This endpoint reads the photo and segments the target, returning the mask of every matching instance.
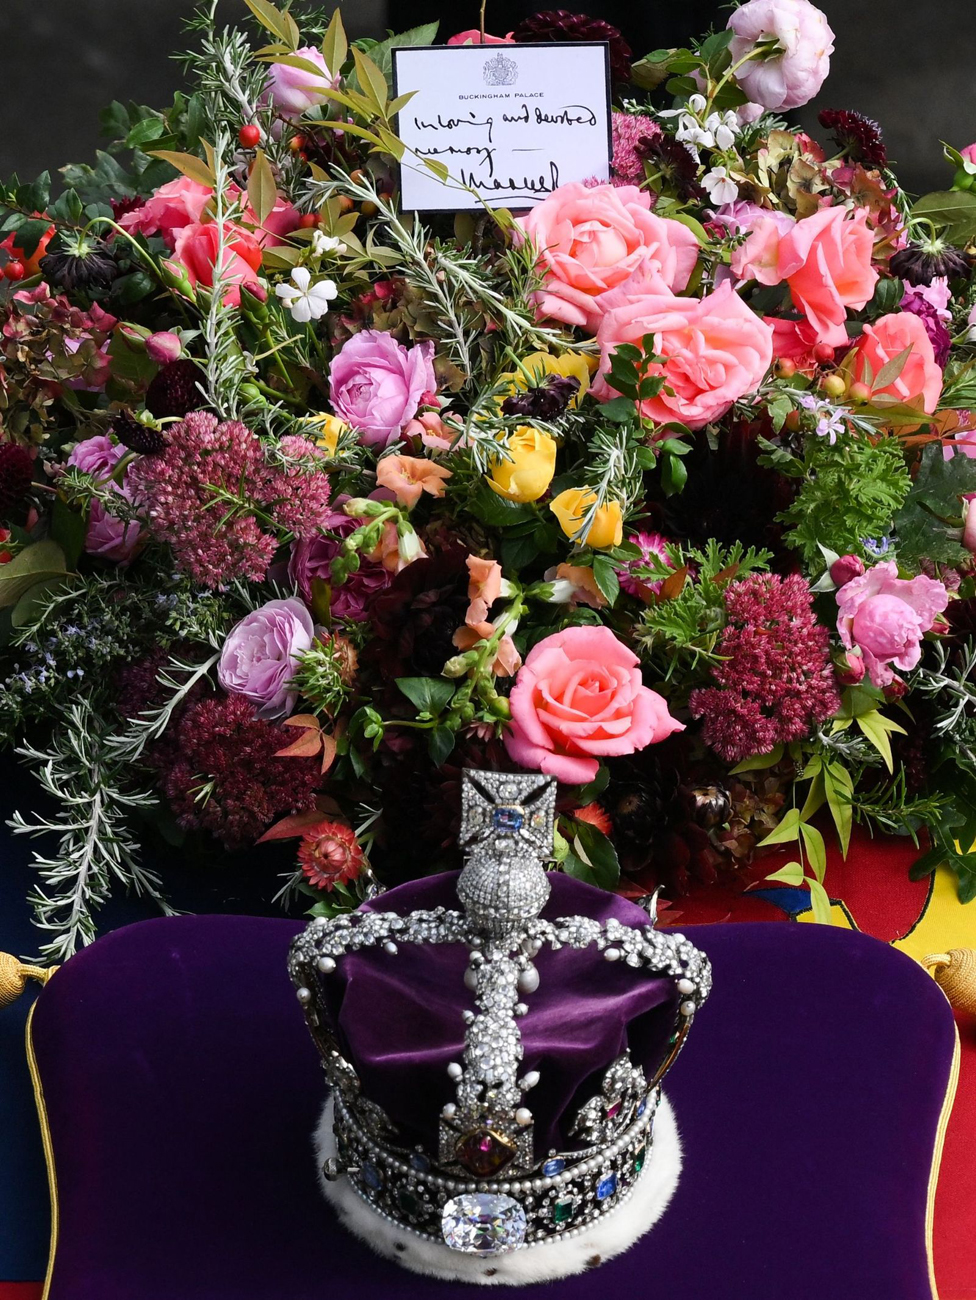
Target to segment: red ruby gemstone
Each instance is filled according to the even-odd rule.
[[[508,1139],[489,1130],[481,1130],[470,1134],[460,1140],[455,1149],[458,1160],[466,1169],[477,1176],[488,1177],[497,1173],[511,1161],[515,1154],[515,1147]]]
[[[619,1099],[608,1106],[606,1114],[609,1121],[617,1117],[621,1110],[622,1106],[622,1103]]]

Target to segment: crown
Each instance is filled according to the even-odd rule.
[[[708,959],[680,934],[655,930],[652,916],[636,926],[591,915],[543,916],[553,885],[583,896],[597,915],[621,901],[544,868],[553,851],[556,785],[552,777],[464,771],[462,782],[463,871],[393,890],[381,900],[388,907],[403,893],[414,899],[449,889],[464,910],[446,906],[380,911],[371,903],[354,913],[313,921],[291,945],[289,970],[332,1091],[333,1154],[323,1164],[326,1181],[344,1181],[380,1220],[460,1254],[489,1256],[555,1243],[585,1231],[626,1202],[638,1188],[651,1149],[662,1078],[675,1059],[711,984]],[[601,1008],[573,1000],[584,959],[587,994],[601,994]],[[540,965],[545,965],[547,986],[540,994]],[[539,1035],[528,1034],[538,1009]],[[525,1069],[526,1050],[538,1061]]]

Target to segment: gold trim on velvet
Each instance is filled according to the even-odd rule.
[[[940,1300],[935,1272],[934,1251],[934,1224],[936,1196],[941,1162],[947,1129],[955,1098],[960,1073],[961,1051],[958,1027],[955,1027],[953,1057],[944,1100],[936,1132],[928,1188],[925,1223],[925,1234],[929,1276],[933,1300]]]
[[[41,1300],[48,1300],[53,1271],[59,1226],[57,1183],[53,1153],[53,1146],[42,1085],[33,1044],[32,1030],[33,1018],[36,1007],[36,1002],[31,1006],[26,1023],[26,1050],[28,1065],[32,1082],[47,1172],[51,1215],[51,1225],[48,1260]]]

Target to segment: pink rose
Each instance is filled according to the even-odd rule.
[[[333,359],[330,368],[330,395],[335,414],[360,431],[360,441],[368,445],[384,446],[397,437],[416,413],[424,397],[437,389],[432,362],[434,344],[429,341],[408,348],[400,344],[388,332],[365,330],[352,336]]]
[[[866,324],[853,357],[852,374],[855,381],[864,383],[870,388],[884,366],[907,349],[911,349],[899,374],[889,383],[873,390],[873,395],[880,393],[888,394],[905,403],[914,404],[921,398],[922,408],[928,415],[935,412],[941,395],[943,374],[935,359],[933,345],[921,319],[911,312],[897,312],[879,318],[871,324]]]
[[[667,384],[657,396],[641,402],[642,414],[659,423],[679,421],[696,430],[723,415],[741,397],[757,388],[772,360],[772,330],[742,301],[727,282],[702,299],[675,297],[663,285],[648,283],[631,291],[628,285],[615,292],[596,336],[601,348],[600,371],[591,389],[601,402],[617,396],[605,378],[612,352],[623,342],[639,345],[644,335],[653,334],[655,351],[665,359],[649,366],[649,373],[664,375]]]
[[[829,72],[831,54],[834,48],[834,35],[824,14],[807,0],[749,0],[730,15],[727,26],[735,32],[729,46],[732,63],[736,64],[761,41],[775,40],[783,51],[768,58],[756,58],[737,70],[736,80],[750,99],[773,111],[798,107],[807,103],[818,93]]]
[[[131,560],[143,536],[143,530],[137,521],[125,522],[110,512],[101,501],[93,499],[90,504],[85,546],[86,553],[125,563]],[[126,453],[125,446],[113,444],[107,435],[97,435],[77,443],[66,463],[88,474],[103,484],[110,479],[118,463]],[[124,484],[113,484],[114,491],[127,501],[132,501],[131,495]]]
[[[791,360],[801,374],[812,375],[822,361],[833,359],[834,350],[829,345],[821,343],[816,329],[806,320],[791,321],[778,318],[764,317],[773,332],[773,349],[776,360]]]
[[[364,558],[359,567],[342,585],[334,586],[331,569],[332,562],[340,553],[342,538],[354,531],[361,521],[353,519],[337,509],[331,513],[325,524],[328,532],[293,541],[287,571],[289,580],[295,585],[305,602],[311,605],[317,594],[312,583],[321,582],[323,594],[328,591],[330,612],[335,619],[351,622],[362,622],[373,595],[388,586],[392,575],[380,564]]]
[[[862,654],[868,674],[875,686],[884,687],[895,681],[894,667],[907,672],[917,665],[921,656],[921,639],[948,604],[948,593],[943,583],[922,574],[908,581],[898,577],[897,563],[883,560],[861,576],[854,578],[838,590],[838,632],[845,649],[857,648]]]
[[[973,507],[973,502],[976,498],[976,493],[965,493],[963,497],[963,527],[961,541],[963,546],[972,553],[976,554],[976,511]]]
[[[208,288],[213,286],[213,270],[217,259],[219,238],[216,223],[186,225],[177,235],[173,258],[184,270],[191,286],[202,285]],[[241,285],[258,288],[257,272],[261,264],[261,248],[252,236],[241,227],[228,222],[225,226],[225,246],[223,256],[224,278],[230,285],[224,297],[225,304],[239,305]]]
[[[482,37],[479,29],[468,29],[456,34],[447,40],[446,45],[451,46],[470,44],[476,45],[483,44],[488,45],[515,44],[511,32],[504,37],[498,37],[487,33]]]
[[[747,239],[732,251],[730,263],[732,272],[741,280],[751,279],[765,285],[776,285],[783,279],[778,269],[781,239],[795,226],[795,219],[787,213],[773,212],[757,208],[755,212],[747,215],[745,221],[737,220],[738,229],[750,231]]]
[[[213,194],[213,189],[181,175],[157,189],[143,205],[131,212],[122,215],[118,224],[131,233],[161,234],[170,250],[174,248],[177,234],[182,228],[200,221],[203,211]]]
[[[311,646],[314,638],[314,626],[311,616],[301,601],[293,597],[268,602],[239,621],[225,639],[218,666],[218,679],[222,688],[229,693],[242,695],[258,707],[258,715],[267,719],[280,717],[293,710],[297,694],[291,687],[299,656]]]
[[[538,252],[544,287],[534,295],[537,314],[595,332],[605,310],[600,296],[638,272],[655,273],[669,289],[680,291],[686,287],[697,260],[699,245],[693,233],[681,223],[652,214],[650,195],[634,186],[588,185],[571,183],[561,186],[515,224],[527,239],[531,239]]]
[[[976,143],[972,143],[959,151],[964,160],[971,163],[976,164]]]
[[[330,71],[320,50],[310,45],[294,50],[294,55],[320,69],[318,74],[281,63],[275,63],[270,66],[269,75],[264,94],[282,116],[291,120],[296,120],[313,107],[326,103],[326,92],[332,89],[336,83],[336,79]]]
[[[848,308],[862,309],[873,296],[879,273],[872,267],[873,236],[867,225],[867,209],[862,207],[851,215],[842,207],[828,207],[798,221],[782,236],[779,246],[778,279],[788,281],[794,305],[816,329],[822,342],[838,348],[848,341],[844,327]]]
[[[511,726],[504,737],[508,753],[519,765],[553,775],[567,784],[585,783],[595,778],[601,757],[634,753],[684,727],[669,714],[665,699],[642,684],[638,658],[604,626],[573,626],[545,638],[529,652],[510,696]]]
[[[240,201],[242,205],[242,219],[247,226],[254,227],[253,236],[261,248],[278,246],[284,242],[284,237],[299,228],[301,215],[295,206],[281,195],[277,195],[275,204],[263,223],[259,223],[256,213],[251,205],[246,192],[235,183],[231,183],[227,188],[228,202]]]

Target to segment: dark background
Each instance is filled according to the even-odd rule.
[[[186,44],[180,21],[194,9],[194,0],[0,0],[0,103],[5,108],[0,143],[0,177],[17,170],[24,179],[71,161],[89,161],[99,143],[98,110],[114,98],[164,106],[181,83],[181,69],[169,55]],[[831,75],[815,105],[798,116],[812,127],[817,107],[849,107],[878,119],[884,128],[891,157],[906,188],[918,193],[947,184],[952,173],[941,157],[940,139],[961,147],[976,139],[976,79],[973,72],[972,36],[973,0],[820,0],[837,37]],[[638,57],[653,48],[678,44],[714,24],[724,27],[727,7],[701,0],[593,0],[561,0],[569,9],[582,8],[619,26]],[[342,14],[349,34],[382,36],[387,26],[400,30],[443,14],[441,36],[478,24],[477,0],[450,6],[439,0],[347,0]],[[516,21],[553,0],[488,0],[488,30],[503,35]],[[221,0],[220,10],[230,22],[246,12],[243,0]]]

